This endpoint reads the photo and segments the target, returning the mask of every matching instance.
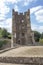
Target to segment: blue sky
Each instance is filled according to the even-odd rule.
[[[20,12],[24,12],[28,10],[29,8],[30,10],[30,16],[31,24],[31,28],[32,30],[36,30],[42,33],[43,31],[43,0],[0,0],[0,27],[5,28],[6,28],[10,33],[12,29],[12,10],[14,7],[14,10]]]

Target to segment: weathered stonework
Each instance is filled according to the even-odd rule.
[[[29,9],[26,13],[25,11],[23,15],[23,13],[18,14],[18,12],[15,12],[13,8],[12,13],[12,38],[13,42],[12,40],[13,44],[16,44],[14,43],[23,45],[27,44],[25,45],[29,44],[33,44],[32,33],[31,29],[30,16],[30,11]]]
[[[10,63],[17,64],[21,64],[34,65],[43,65],[43,57],[0,57],[0,62],[3,63]],[[13,59],[13,60],[12,61],[12,59]]]

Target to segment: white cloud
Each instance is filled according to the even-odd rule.
[[[19,11],[19,9],[17,5],[15,5],[14,8],[15,11]]]
[[[5,5],[5,1],[7,0],[2,0],[4,1],[0,0],[0,20],[4,20],[6,15],[10,10],[10,8],[9,7]]]
[[[32,23],[31,28],[32,30],[37,31],[41,33],[43,32],[43,26],[40,26],[33,24]]]
[[[39,23],[43,22],[43,6],[39,6],[35,7],[31,9],[30,10],[30,14],[31,14],[35,13],[33,14],[37,17],[35,17],[38,22]]]
[[[41,10],[36,11],[35,15],[42,15],[43,13],[43,9],[39,9]]]
[[[0,13],[3,14],[7,14],[10,10],[10,8],[9,8],[5,5],[1,6],[0,7]]]
[[[43,9],[39,9],[41,10],[35,12],[36,19],[39,23],[43,22]]]
[[[26,6],[32,2],[38,1],[36,0],[24,0],[24,6]]]
[[[5,19],[5,15],[4,14],[0,14],[0,23],[2,19],[3,21]]]
[[[43,26],[40,26],[39,29],[43,30]]]
[[[35,16],[37,21],[39,22],[37,23],[42,23],[43,21],[43,6],[40,6],[36,7],[30,10],[32,11],[31,14],[34,13]],[[33,30],[37,31],[41,33],[43,32],[43,26],[34,24],[31,24],[32,31]]]
[[[1,1],[3,0],[0,0],[0,4],[4,3],[5,1],[6,0]]]
[[[43,31],[43,26],[39,26],[38,30],[41,34]]]
[[[26,6],[32,2],[38,1],[36,0],[6,0],[6,2],[14,4],[15,3],[20,3],[18,2],[24,3],[23,6]]]
[[[38,20],[39,23],[43,22],[43,9],[41,9],[35,12],[36,20]]]
[[[43,23],[43,16],[37,15],[36,19],[38,22],[39,23]]]
[[[33,30],[37,30],[38,25],[32,24],[31,25],[31,29]]]
[[[7,29],[8,32],[12,32],[12,20],[13,19],[9,18],[7,19],[2,22],[0,22],[0,27]]]
[[[30,9],[30,14],[32,14],[41,9],[43,7],[41,6],[36,6],[38,7],[34,7]]]
[[[8,2],[12,3],[12,4],[20,2],[22,0],[5,0]]]
[[[6,22],[5,27],[8,31],[8,32],[12,32],[12,20],[13,19],[9,18],[5,21],[5,24]]]

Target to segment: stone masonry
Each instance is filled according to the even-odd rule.
[[[43,65],[43,57],[0,57],[0,62],[3,63],[10,63],[14,64],[15,62],[15,65],[17,64],[21,64],[34,65]],[[13,60],[12,61],[12,59],[13,59]]]
[[[31,29],[30,14],[30,10],[29,10],[26,12],[23,13],[25,14],[21,13],[15,12],[13,8],[12,13],[12,47],[14,43],[15,44],[19,44],[22,45],[33,44],[33,36],[32,38],[33,35]]]

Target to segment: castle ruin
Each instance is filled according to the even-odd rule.
[[[15,12],[13,8],[12,13],[12,40],[13,44],[19,44],[23,45],[27,44],[25,45],[29,44],[33,44],[33,36],[32,38],[33,35],[31,29],[30,14],[30,10],[29,10],[26,12],[23,13],[25,14],[21,13],[18,14],[18,12]]]

